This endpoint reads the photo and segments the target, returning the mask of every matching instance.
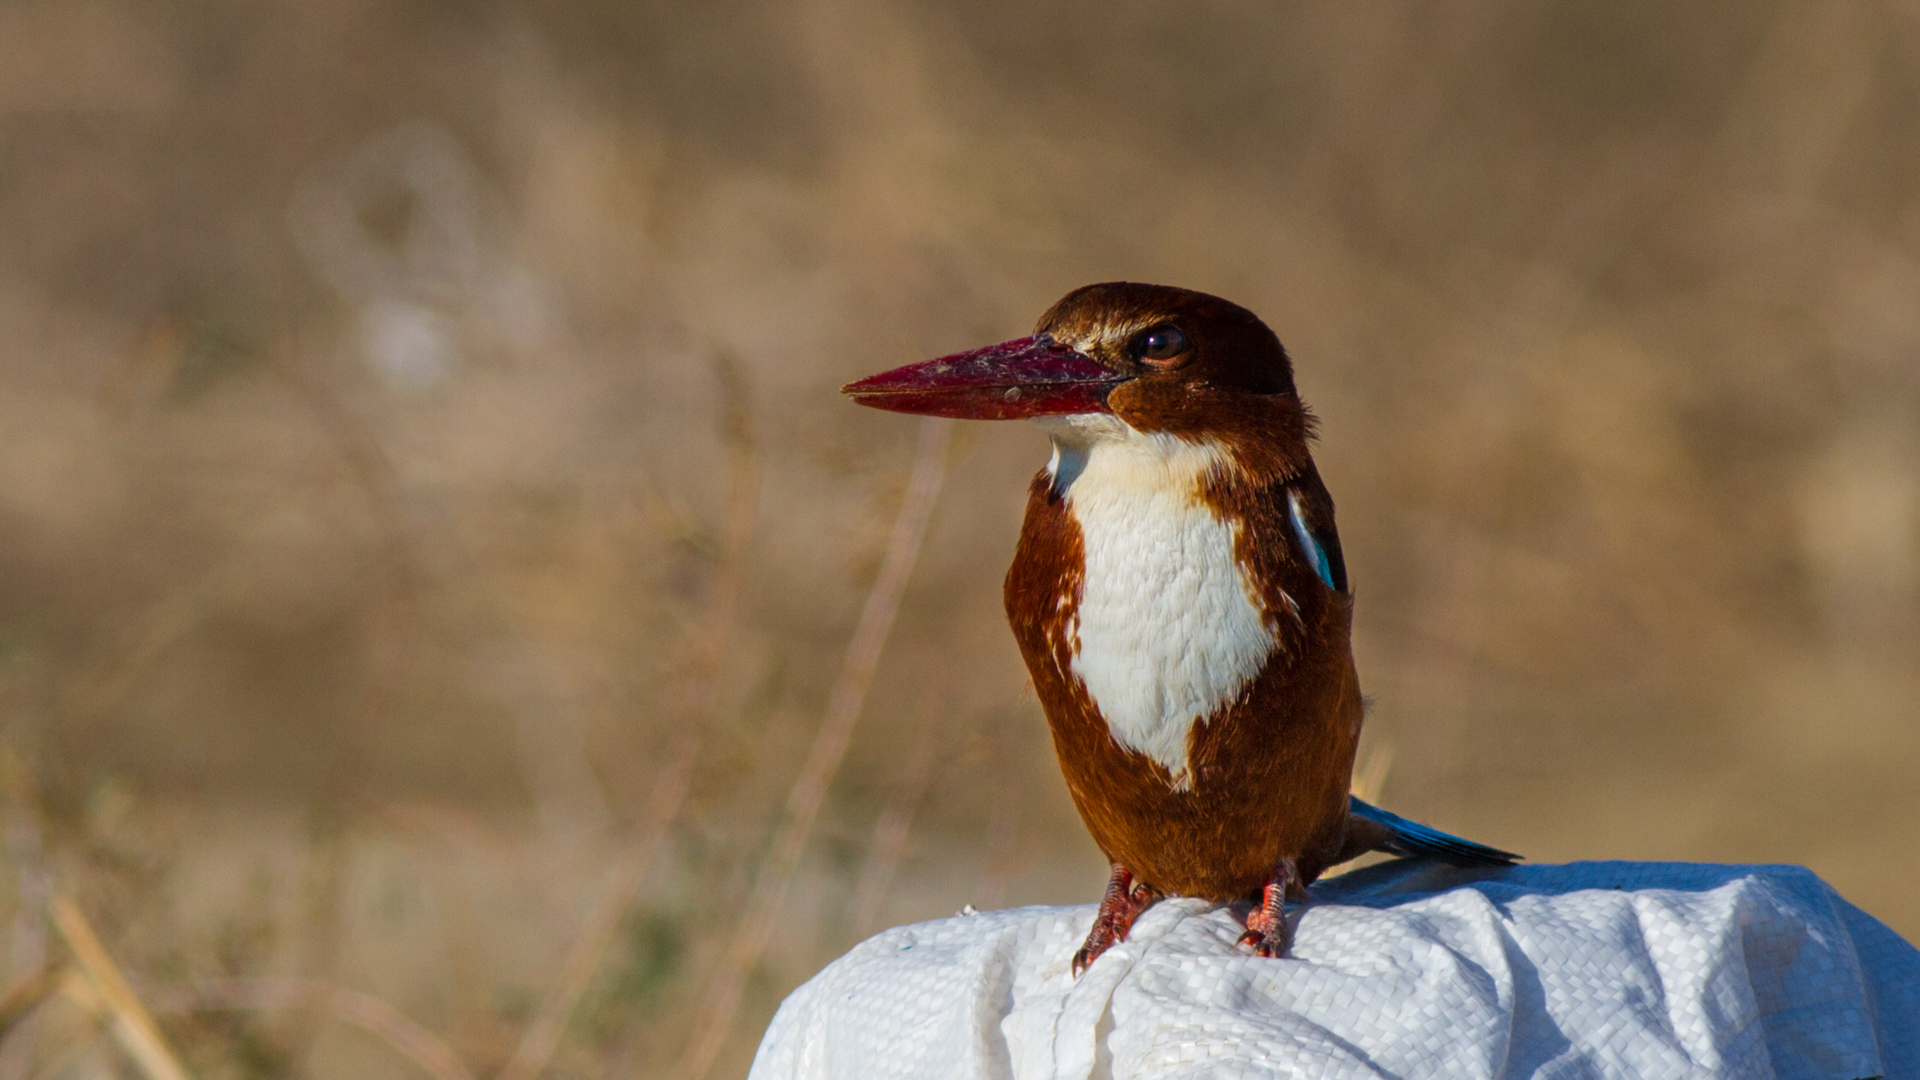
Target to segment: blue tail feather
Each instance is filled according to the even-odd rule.
[[[1431,858],[1457,866],[1489,865],[1494,866],[1512,865],[1522,860],[1521,856],[1453,836],[1378,808],[1356,797],[1350,796],[1350,814],[1385,827],[1394,834],[1394,841],[1383,848],[1394,854]]]

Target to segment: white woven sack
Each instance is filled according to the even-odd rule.
[[[897,928],[864,942],[789,996],[764,1037],[750,1080],[901,1078],[1057,1080],[1247,1077],[1354,1078],[1778,1078],[1784,1080],[1920,1079],[1920,953],[1801,867],[1597,862],[1473,872],[1404,859],[1359,871],[1317,885],[1285,960],[1257,959],[1233,945],[1242,928],[1230,911],[1190,899],[1161,902],[1140,918],[1128,943],[1114,947],[1077,981],[1068,966],[1094,915],[1092,906],[988,912]]]

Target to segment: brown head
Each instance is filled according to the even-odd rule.
[[[1190,442],[1217,440],[1247,472],[1264,481],[1293,474],[1307,463],[1312,420],[1295,392],[1290,361],[1275,334],[1250,311],[1216,296],[1169,286],[1114,282],[1086,286],[1069,293],[1042,316],[1032,336],[888,371],[850,384],[843,389],[860,404],[896,411],[973,419],[1041,419],[1058,442],[1071,427],[1100,430],[1099,422],[1077,425],[1063,418],[1112,416],[1137,433],[1173,435]]]

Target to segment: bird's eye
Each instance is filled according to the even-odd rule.
[[[1146,330],[1136,341],[1137,355],[1144,359],[1158,361],[1170,360],[1188,351],[1190,342],[1181,330],[1171,324],[1162,324]]]

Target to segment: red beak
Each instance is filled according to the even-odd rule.
[[[1106,396],[1112,386],[1129,378],[1044,335],[1036,335],[891,370],[846,385],[843,389],[856,403],[892,411],[967,419],[1018,419],[1045,415],[1106,412]]]

